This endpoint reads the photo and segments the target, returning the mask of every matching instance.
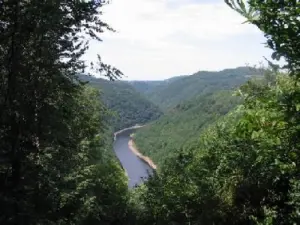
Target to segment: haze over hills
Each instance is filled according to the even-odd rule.
[[[226,114],[241,102],[240,98],[233,96],[233,92],[228,90],[223,90],[212,93],[204,94],[193,98],[180,104],[175,107],[165,115],[161,117],[157,120],[138,130],[135,136],[135,142],[139,149],[146,155],[151,157],[158,166],[163,165],[164,161],[178,153],[184,146],[189,146],[194,141],[198,140],[202,131],[209,125],[213,123]]]
[[[169,78],[170,79],[152,81],[142,80],[138,80],[128,81],[134,88],[140,92],[145,94],[148,95],[154,92],[154,90],[155,92],[157,87],[165,87],[175,80],[179,80],[184,77],[186,76],[184,75],[180,76],[177,76]]]
[[[116,0],[111,9],[105,5],[111,1],[45,1],[12,0],[1,1],[0,20],[0,192],[0,225],[293,225],[300,224],[300,50],[300,2],[295,0],[284,1],[226,0],[223,6],[217,0],[168,0],[133,0],[129,5],[127,1]],[[261,51],[250,40],[260,44],[257,34],[265,38],[264,45],[272,51],[266,70],[243,67],[218,71],[200,71],[191,75],[181,76],[159,81],[108,81],[123,78],[121,71],[133,77],[143,76],[151,79],[160,74],[183,74],[193,68],[217,68],[259,59],[257,53]],[[107,79],[100,79],[76,74],[84,68]],[[256,29],[255,33],[242,25],[244,19]],[[92,50],[95,60],[89,60],[88,50]],[[146,126],[129,128],[138,123]],[[241,14],[231,17],[230,11]],[[102,44],[101,40],[109,41],[107,46]],[[102,32],[116,30],[107,35]]]
[[[232,96],[234,90],[252,77],[259,76],[263,71],[254,68],[246,67],[239,67],[232,69],[226,69],[218,72],[206,71],[200,71],[192,75],[186,76],[178,76],[166,80],[156,81],[111,81],[103,79],[86,76],[81,76],[82,80],[89,81],[89,85],[101,90],[103,99],[107,106],[118,115],[110,122],[115,130],[124,128],[137,124],[148,124],[145,128],[138,130],[136,137],[136,143],[143,153],[150,156],[155,161],[161,165],[165,159],[172,156],[184,145],[198,139],[203,129],[217,120],[228,112],[240,103],[240,99]]]
[[[116,113],[112,118],[110,123],[115,130],[121,129],[132,126],[136,124],[144,124],[158,118],[162,115],[161,111],[157,106],[136,90],[129,83],[122,81],[111,81],[99,78],[89,76],[81,75],[80,79],[84,81],[88,81],[89,85],[100,90],[102,94],[102,99],[109,109]]]
[[[232,90],[251,78],[255,74],[260,74],[262,71],[248,67],[239,67],[234,69],[226,69],[218,72],[204,71],[200,71],[192,75],[178,76],[159,81],[111,81],[104,79],[88,76],[80,75],[80,79],[84,81],[88,81],[90,85],[101,90],[104,103],[116,114],[111,121],[112,126],[116,129],[120,129],[138,124],[144,124],[157,119],[165,112],[170,111],[179,104],[185,104],[186,101],[193,101],[197,99],[198,104],[201,104],[200,98],[221,90]]]
[[[154,89],[158,86],[164,83],[164,81],[162,80],[160,81],[126,81],[131,85],[135,88],[135,89],[141,93],[145,94],[149,94],[149,93],[153,92]]]
[[[174,107],[178,104],[190,99],[198,95],[203,94],[211,93],[218,90],[229,90],[235,88],[239,86],[251,78],[252,76],[262,74],[261,70],[250,67],[240,67],[232,69],[227,69],[220,71],[215,72],[211,71],[200,71],[192,75],[188,76],[182,76],[176,77],[166,80],[162,82],[144,81],[140,82],[130,82],[136,89],[147,96],[147,98],[157,105],[163,110],[165,111]]]
[[[135,138],[135,142],[139,149],[146,155],[151,157],[158,165],[162,165],[166,159],[174,156],[182,148],[189,145],[194,141],[198,140],[203,130],[208,126],[213,123],[226,114],[242,101],[238,98],[233,96],[233,90],[239,87],[251,78],[261,77],[262,70],[249,67],[239,67],[215,72],[209,71],[200,71],[192,75],[178,76],[169,79],[158,81],[113,81],[87,76],[80,76],[80,80],[89,81],[89,85],[101,90],[104,103],[117,115],[109,121],[114,130],[122,129],[137,124],[146,124],[147,126],[137,131]]]
[[[146,96],[153,102],[157,104],[165,111],[165,115],[141,129],[137,131],[135,138],[136,146],[146,155],[151,157],[158,165],[162,165],[166,159],[175,155],[180,149],[186,145],[190,145],[193,140],[198,140],[204,128],[213,123],[226,114],[242,101],[238,98],[233,96],[233,90],[243,84],[252,77],[256,77],[261,75],[262,71],[253,68],[243,67],[239,67],[234,69],[228,69],[217,72],[200,71],[190,76],[184,76],[166,83],[162,83],[153,88],[151,92],[145,92]]]

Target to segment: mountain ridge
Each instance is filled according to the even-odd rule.
[[[113,127],[114,131],[118,130],[139,124],[144,124],[159,118],[163,114],[159,108],[153,103],[146,98],[143,94],[139,92],[132,86],[126,82],[120,81],[112,81],[100,78],[96,78],[91,76],[83,75],[79,75],[79,79],[83,81],[87,81],[89,85],[97,89],[101,92],[102,99],[107,107],[116,114],[116,115],[109,119],[109,124]]]
[[[182,76],[176,77],[158,82],[156,85],[152,85],[154,83],[144,81],[144,86],[151,85],[151,88],[146,90],[141,90],[141,86],[137,86],[141,83],[136,82],[130,83],[134,88],[145,95],[151,101],[155,104],[159,106],[162,110],[166,112],[174,107],[178,104],[190,99],[198,95],[209,93],[219,90],[230,90],[236,88],[250,79],[254,76],[260,75],[264,72],[262,70],[251,67],[239,67],[235,68],[232,68],[219,71],[199,71],[191,75]]]

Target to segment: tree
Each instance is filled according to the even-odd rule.
[[[103,1],[72,1],[60,0],[56,1],[24,0],[12,0],[10,1],[1,1],[0,20],[0,109],[0,156],[1,160],[0,175],[0,204],[4,206],[0,218],[0,224],[49,224],[65,217],[70,219],[74,217],[73,212],[63,215],[57,210],[62,201],[61,194],[63,181],[72,168],[76,166],[73,155],[80,154],[82,140],[95,135],[95,127],[85,127],[87,133],[83,135],[75,129],[82,128],[74,121],[75,117],[81,120],[76,110],[86,110],[79,106],[78,99],[82,92],[82,84],[76,79],[76,73],[85,69],[84,63],[80,58],[88,48],[88,41],[92,38],[100,41],[99,35],[105,30],[113,30],[100,19],[102,6],[107,3]],[[105,64],[100,59],[98,68],[101,73],[106,71],[108,76],[112,79],[120,76],[120,71]]]
[[[300,56],[300,45],[299,41],[300,25],[300,21],[299,17],[300,11],[300,2],[296,0],[278,0],[274,1],[264,0],[248,0],[247,2],[242,0],[225,0],[226,3],[232,8],[238,12],[247,19],[247,21],[253,24],[263,31],[267,40],[267,46],[273,50],[272,59],[279,60],[282,56],[288,64],[283,67],[291,71],[291,75],[299,76],[300,68],[300,64],[299,60]]]
[[[179,220],[181,224],[233,224],[237,225],[248,224],[266,225],[275,224],[282,225],[299,223],[300,188],[299,173],[300,154],[298,150],[300,146],[299,135],[300,110],[299,57],[296,40],[299,35],[299,17],[299,1],[269,1],[249,0],[247,5],[241,0],[235,1],[225,1],[234,9],[248,18],[250,22],[256,25],[265,32],[269,45],[275,52],[273,56],[280,55],[286,58],[288,73],[283,75],[279,70],[268,71],[263,81],[251,81],[242,86],[239,91],[244,101],[240,106],[202,133],[200,140],[185,146],[180,154],[165,162],[160,173],[151,178],[140,195],[144,205],[141,211],[149,215],[154,215],[148,219],[160,224],[176,224]]]

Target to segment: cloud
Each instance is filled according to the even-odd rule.
[[[252,25],[241,23],[246,20],[232,10],[221,0],[113,0],[111,4],[104,7],[103,20],[110,24],[117,32],[107,32],[103,34],[103,43],[92,42],[90,50],[85,56],[85,60],[92,60],[96,53],[100,54],[105,61],[121,69],[129,79],[160,79],[182,74],[190,74],[202,69],[215,70],[237,66],[260,61],[263,56],[268,56],[269,52],[261,44],[264,40],[262,34]]]

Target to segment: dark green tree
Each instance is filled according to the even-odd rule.
[[[246,2],[238,1],[226,1],[230,6],[243,15],[265,33],[269,47],[274,50],[273,58],[280,56],[286,59],[288,72],[282,74],[280,70],[267,71],[264,81],[251,81],[241,87],[239,92],[244,101],[239,107],[202,133],[200,140],[189,144],[176,156],[166,162],[162,168],[162,172],[155,175],[138,194],[145,204],[140,208],[141,214],[154,215],[147,219],[150,223],[163,224],[233,224],[240,225],[245,224],[269,225],[274,224],[283,225],[299,223],[299,172],[300,155],[298,150],[300,146],[299,113],[300,108],[299,68],[299,54],[298,50],[299,28],[299,1],[268,1],[250,0]]]
[[[77,80],[76,73],[85,69],[84,62],[79,58],[87,51],[89,39],[101,40],[99,35],[105,30],[113,30],[100,19],[102,6],[107,3],[103,1],[73,1],[59,0],[55,1],[37,0],[11,0],[0,2],[0,123],[0,203],[1,207],[0,224],[50,224],[59,221],[70,221],[66,224],[71,224],[79,207],[75,203],[69,210],[65,210],[66,206],[63,199],[63,193],[73,192],[79,183],[74,181],[72,185],[65,186],[72,170],[77,167],[80,162],[81,152],[88,154],[82,146],[84,140],[91,141],[100,129],[101,124],[97,119],[93,121],[83,113],[86,109],[84,104],[79,101],[83,91],[82,84]],[[99,60],[96,69],[102,74],[106,75],[113,79],[120,76],[121,72]],[[80,121],[86,120],[85,125]]]

